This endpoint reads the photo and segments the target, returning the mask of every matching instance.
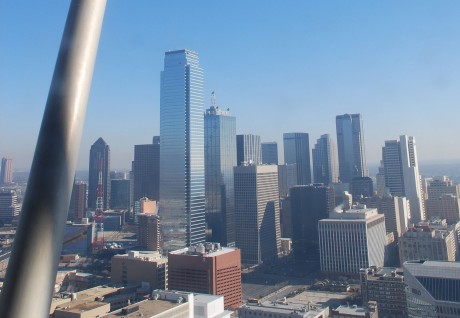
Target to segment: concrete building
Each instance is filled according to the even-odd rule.
[[[277,258],[281,248],[280,241],[280,220],[278,184],[278,173],[276,165],[264,165],[262,166],[239,166],[234,168],[235,196],[236,243],[236,246],[241,249],[241,253],[242,263],[246,265],[255,265],[272,261]]]
[[[419,317],[444,318],[460,317],[460,263],[454,262],[426,261],[420,261],[415,261],[407,262],[403,264],[405,282],[407,286],[406,291],[408,313],[408,317],[413,318]]]
[[[11,158],[3,157],[2,160],[0,176],[0,184],[3,185],[11,184],[13,181],[13,170],[14,172],[13,163],[13,159]]]
[[[383,268],[372,267],[370,268],[360,270],[360,276],[361,292],[364,305],[370,301],[376,301],[378,304],[378,314],[379,318],[389,318],[396,317],[407,318],[406,286],[404,280],[402,269],[385,267]]]
[[[180,290],[190,292],[201,293],[224,296],[225,303],[225,307],[234,310],[240,306],[242,301],[241,276],[241,255],[239,249],[227,247],[222,247],[217,243],[205,243],[168,253],[169,275],[169,290]]]
[[[324,308],[317,306],[307,306],[299,304],[282,302],[274,302],[276,303],[268,302],[259,305],[253,304],[246,304],[238,308],[238,317],[243,318],[275,317],[278,318],[322,318],[329,317],[329,307]]]
[[[336,121],[337,143],[338,148],[339,170],[340,182],[345,183],[350,183],[354,177],[363,177],[367,176],[367,172],[364,141],[363,130],[362,114],[345,114],[336,116]]]
[[[133,200],[136,201],[144,197],[146,197],[154,201],[159,201],[160,173],[160,146],[159,142],[154,144],[134,145],[133,177]]]
[[[376,266],[383,267],[384,263],[384,256],[386,240],[386,233],[384,216],[378,213],[376,209],[352,209],[345,212],[332,212],[328,219],[319,220],[319,233],[320,255],[321,272],[333,275],[345,275],[358,276],[360,268],[367,268],[372,265]]]
[[[262,158],[262,164],[266,164],[271,165],[271,164],[278,165],[278,147],[276,142],[262,142],[261,144]]]
[[[0,193],[0,222],[4,224],[10,224],[14,218],[18,216],[20,212],[20,206],[17,202],[17,193],[13,190],[2,190]]]
[[[234,189],[233,172],[233,167],[237,165],[236,142],[236,118],[230,115],[230,112],[219,108],[215,103],[215,96],[213,93],[211,107],[206,110],[204,117],[205,140],[204,144],[205,152],[205,180],[207,240],[220,243],[226,246],[235,246],[235,241]]]
[[[262,162],[261,143],[259,135],[249,134],[242,134],[240,135],[236,135],[237,159],[237,165],[239,166],[247,164],[260,165]]]
[[[296,185],[307,185],[312,183],[310,161],[310,156],[309,137],[308,133],[283,133],[284,156],[284,160],[285,164],[296,164]]]
[[[433,196],[426,201],[427,211],[427,218],[430,219],[436,218],[445,219],[449,224],[456,223],[460,220],[460,203],[459,196],[453,194],[449,194],[445,193],[438,197]]]
[[[399,240],[399,251],[401,264],[404,262],[414,260],[425,259],[441,261],[455,261],[457,256],[457,240],[455,231],[447,229],[436,229],[427,224],[421,224],[411,227]]]
[[[71,199],[69,207],[68,220],[74,221],[78,221],[85,217],[86,217],[86,202],[87,196],[86,198],[87,183],[74,183],[72,191]]]
[[[150,287],[150,289],[166,289],[168,280],[168,263],[167,259],[157,252],[146,252],[132,251],[127,254],[113,256],[111,262],[111,281],[113,284],[130,285],[139,285],[147,283]]]
[[[378,305],[374,301],[369,303],[366,308],[356,306],[358,305],[346,306],[342,305],[336,308],[335,309],[331,308],[329,317],[332,318],[379,318],[378,309]]]
[[[147,251],[159,251],[161,247],[160,236],[161,233],[160,228],[160,219],[158,215],[154,214],[147,214],[143,213],[138,215],[138,242],[139,246]]]
[[[313,175],[315,183],[323,183],[324,185],[328,185],[338,182],[337,161],[336,157],[337,157],[335,144],[328,134],[324,134],[318,139],[312,151],[313,167]]]

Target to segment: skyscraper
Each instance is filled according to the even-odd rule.
[[[86,197],[87,183],[74,183],[71,198],[69,209],[68,218],[69,220],[76,221],[80,220],[85,217],[86,203]]]
[[[312,151],[313,167],[313,174],[315,183],[323,183],[324,185],[328,185],[332,183],[337,183],[338,179],[337,173],[336,152],[336,148],[334,143],[330,138],[329,134],[323,134],[317,141]]]
[[[203,113],[204,109],[203,90],[203,71],[200,67],[198,54],[190,50],[166,51],[164,62],[164,69],[161,73],[160,112],[160,134],[161,138],[160,149],[160,201],[159,214],[161,219],[163,250],[170,251],[205,242],[205,182],[204,159],[204,125]]]
[[[385,180],[385,186],[393,196],[404,196],[409,200],[410,206],[411,222],[416,223],[425,219],[425,212],[423,198],[421,178],[419,172],[416,146],[414,137],[410,136],[402,135],[399,141],[395,140],[385,141],[385,146],[382,150]]]
[[[14,217],[16,217],[20,214],[21,205],[17,203],[17,193],[13,190],[4,190],[0,192],[0,224],[11,223]]]
[[[12,183],[13,179],[13,159],[11,158],[3,157],[2,160],[1,171],[0,180],[0,184],[7,184]]]
[[[146,197],[152,200],[159,201],[160,169],[160,143],[155,144],[135,145],[134,148],[133,174],[134,178],[133,183],[133,188],[134,192],[132,200],[137,201],[141,198]]]
[[[204,143],[205,153],[205,177],[206,199],[206,221],[208,228],[208,241],[214,242],[218,242],[226,246],[233,246],[235,242],[234,190],[233,173],[233,167],[236,166],[236,119],[227,111],[221,109],[215,105],[215,98],[213,94],[213,104],[206,112],[204,116],[204,125],[205,139]]]
[[[276,165],[253,165],[251,166],[238,166],[234,168],[235,196],[236,243],[237,247],[241,249],[242,264],[253,265],[276,259],[281,247],[280,238],[280,218],[278,184],[278,174]]]
[[[261,144],[262,158],[262,164],[273,164],[278,165],[278,150],[277,143],[275,142],[262,142]]]
[[[112,179],[111,182],[111,204],[110,202],[111,209],[121,210],[125,209],[129,209],[131,204],[130,201],[130,179]]]
[[[236,135],[237,157],[237,165],[242,165],[246,163],[249,164],[253,164],[257,165],[261,164],[262,160],[260,136],[251,134],[246,134],[242,135]]]
[[[106,210],[110,208],[110,195],[111,191],[110,176],[110,148],[106,142],[100,137],[91,147],[90,151],[88,189],[88,209],[95,210],[96,208],[97,189],[99,181],[99,172],[101,169],[102,175],[103,201],[103,209]]]
[[[361,114],[345,114],[336,116],[336,121],[337,143],[338,147],[339,169],[340,181],[343,183],[350,183],[353,178],[367,176],[364,140],[362,118]]]
[[[284,154],[284,158],[285,164],[296,164],[297,174],[297,185],[307,185],[312,183],[311,180],[310,155],[309,141],[309,137],[308,133],[283,133]]]

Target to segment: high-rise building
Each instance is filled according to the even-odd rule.
[[[129,209],[131,205],[130,198],[130,185],[131,183],[129,179],[111,179],[111,201],[110,205],[111,209],[120,210]]]
[[[103,205],[103,209],[106,210],[110,208],[110,195],[111,191],[110,186],[111,186],[110,179],[110,147],[101,137],[91,146],[89,162],[88,197],[88,209],[95,210],[96,206],[97,191],[99,180],[99,174],[101,171],[102,179]]]
[[[353,178],[350,184],[350,191],[353,197],[354,198],[365,197],[369,197],[373,196],[373,180],[369,177],[355,177],[357,178]]]
[[[403,264],[404,274],[404,279],[407,286],[406,291],[408,313],[408,317],[413,318],[425,317],[434,318],[451,318],[460,316],[460,263],[456,262],[426,261],[421,260],[407,262]]]
[[[160,220],[158,214],[147,213],[143,213],[138,215],[139,226],[138,231],[138,244],[144,249],[150,251],[159,251],[161,247],[160,244]]]
[[[251,134],[236,135],[237,159],[237,164],[238,166],[246,164],[251,164],[258,165],[262,163],[262,158],[261,147],[260,136]]]
[[[422,184],[419,172],[418,162],[415,141],[414,137],[410,136],[402,135],[399,141],[395,140],[385,141],[385,145],[382,149],[382,153],[385,178],[385,185],[391,195],[403,197],[404,196],[409,200],[410,206],[411,222],[416,223],[425,219],[425,213],[422,189]]]
[[[218,242],[226,246],[234,246],[235,242],[234,190],[233,173],[233,167],[237,165],[236,156],[236,119],[227,111],[221,109],[215,105],[215,95],[213,95],[212,100],[213,105],[207,110],[204,116],[204,129],[205,139],[204,143],[205,151],[205,175],[206,209],[207,236],[208,241]]]
[[[444,176],[442,177],[436,177],[428,183],[426,194],[426,211],[427,219],[435,218],[438,217],[442,219],[446,219],[449,224],[459,222],[460,214],[460,204],[459,200],[460,196],[460,185],[453,183],[448,177]]]
[[[290,201],[292,224],[292,240],[294,253],[297,260],[303,262],[308,261],[319,268],[319,241],[318,226],[319,220],[328,218],[329,214],[335,208],[335,197],[333,188],[318,184],[303,186],[296,186],[290,189]]]
[[[361,114],[345,114],[336,116],[336,127],[338,151],[340,181],[343,183],[350,183],[354,177],[362,177],[367,176],[366,160],[365,153],[362,118]]]
[[[133,200],[137,201],[141,198],[146,197],[152,200],[159,201],[160,171],[160,143],[155,144],[135,145],[134,148],[133,175]]]
[[[168,264],[169,268],[168,283],[170,290],[178,290],[199,293],[203,293],[224,296],[224,300],[225,308],[235,310],[241,305],[242,301],[241,272],[241,257],[240,250],[236,248],[222,247],[217,243],[205,243],[168,253]]]
[[[384,266],[384,256],[386,241],[386,233],[384,215],[378,214],[377,209],[351,209],[345,212],[332,212],[328,219],[319,220],[320,263],[321,265],[321,271],[326,274],[339,275],[345,275],[358,276],[361,268],[367,268],[372,265],[380,267]]]
[[[242,263],[248,265],[255,265],[276,259],[281,248],[280,237],[280,218],[278,184],[278,174],[276,165],[262,165],[258,166],[238,166],[234,168],[235,196],[236,243],[236,246],[241,249],[241,253]]]
[[[289,189],[294,186],[297,185],[297,165],[295,164],[285,164],[283,165],[278,165],[278,182],[279,192],[280,198],[285,198],[287,197],[289,193]]]
[[[278,165],[278,147],[276,142],[262,142],[261,144],[262,158],[262,164],[267,164],[272,165],[270,164]]]
[[[284,154],[284,158],[285,164],[296,164],[297,174],[297,185],[307,185],[312,183],[311,180],[310,156],[309,137],[308,133],[284,133],[283,136]]]
[[[187,50],[165,52],[164,69],[161,73],[160,108],[160,133],[161,137],[160,148],[160,202],[159,213],[161,220],[163,247],[164,251],[171,251],[200,243],[205,241],[205,186],[204,151],[204,128],[203,71],[199,64],[199,58],[197,53]]]
[[[0,180],[0,184],[9,184],[13,182],[13,159],[11,158],[4,157],[2,158],[1,171]]]
[[[20,211],[20,206],[17,202],[17,193],[13,190],[4,190],[0,192],[0,223],[4,224],[12,222],[13,218],[18,216]]]
[[[336,155],[336,149],[335,145],[333,141],[328,134],[324,134],[318,139],[312,151],[313,167],[313,174],[315,183],[322,183],[325,185],[338,182],[337,170]]]
[[[78,183],[74,183],[72,191],[71,200],[70,202],[68,218],[69,220],[78,221],[85,217],[86,205],[86,196],[87,184],[82,182]]]

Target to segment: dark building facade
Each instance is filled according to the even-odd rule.
[[[236,135],[237,159],[237,164],[238,166],[246,164],[252,164],[257,165],[261,164],[262,159],[261,148],[260,136],[251,134],[246,134],[242,135]]]
[[[283,133],[284,155],[284,160],[286,165],[296,164],[297,179],[296,182],[297,185],[307,185],[312,183],[311,177],[310,158],[309,136],[308,133]]]
[[[68,219],[74,221],[80,220],[85,217],[86,205],[86,197],[87,183],[74,183],[72,191],[71,200],[70,204],[69,209]]]
[[[276,142],[262,142],[261,144],[262,158],[262,164],[273,164],[278,165],[278,146]]]
[[[373,185],[373,180],[369,177],[356,177],[352,179],[350,186],[351,193],[353,196],[353,198],[366,197],[372,197],[374,192]]]
[[[133,173],[134,177],[133,188],[133,200],[137,201],[141,198],[146,197],[157,202],[159,199],[160,173],[160,143],[155,144],[135,145],[134,150]]]
[[[121,210],[125,209],[129,209],[130,205],[130,179],[112,179],[111,182],[111,209]]]
[[[110,208],[110,195],[111,191],[110,174],[110,146],[100,137],[91,147],[90,151],[89,166],[88,200],[88,208],[92,210],[96,209],[97,190],[99,179],[99,172],[101,168],[102,175],[103,201],[103,209],[106,210]]]

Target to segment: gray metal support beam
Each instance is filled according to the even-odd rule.
[[[64,230],[70,199],[77,158],[100,34],[106,4],[106,0],[73,0],[70,6],[39,135],[36,147],[29,180],[13,248],[0,299],[0,317],[4,318],[49,317],[49,311],[62,244]]]

